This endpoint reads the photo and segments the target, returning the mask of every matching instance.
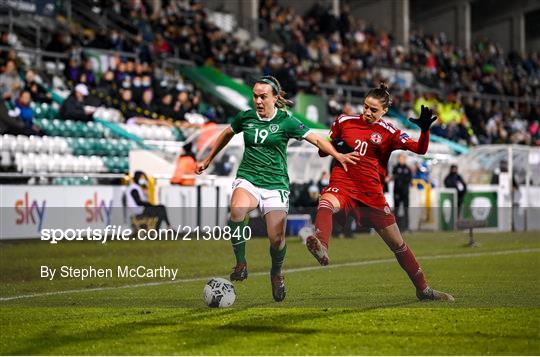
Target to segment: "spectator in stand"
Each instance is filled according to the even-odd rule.
[[[177,121],[185,121],[185,114],[190,112],[192,109],[192,104],[189,98],[189,95],[187,91],[183,90],[178,93],[176,102],[175,103],[174,108],[174,112],[175,114],[173,118]]]
[[[118,105],[118,109],[123,113],[125,119],[127,119],[140,116],[140,113],[137,112],[137,106],[133,99],[133,94],[131,88],[124,88],[120,91],[121,97]]]
[[[8,110],[5,100],[0,100],[0,134],[25,135],[25,126],[18,116],[18,113]]]
[[[99,29],[91,43],[90,42],[89,47],[101,49],[109,49],[112,47],[107,30],[107,29],[103,28]]]
[[[175,114],[174,109],[172,105],[172,94],[170,93],[165,93],[162,97],[160,105],[158,107],[158,114],[166,118],[174,118]]]
[[[126,65],[124,62],[120,62],[114,72],[114,79],[118,86],[119,87],[121,87],[123,82],[127,79],[129,79],[129,77],[126,72]]]
[[[84,121],[84,122],[92,120],[92,116],[96,108],[94,107],[87,106],[85,102],[85,97],[89,96],[89,92],[87,86],[83,84],[77,84],[72,92],[64,102],[60,108],[59,115],[60,119],[66,119],[78,121]]]
[[[496,112],[492,117],[488,119],[486,126],[486,130],[489,140],[489,142],[494,144],[499,143],[505,143],[508,138],[508,132],[504,125],[502,113]]]
[[[31,98],[30,92],[26,91],[21,91],[17,99],[14,101],[15,107],[19,109],[19,116],[24,123],[26,127],[31,127],[33,124],[33,111],[30,106]]]
[[[45,50],[45,51],[54,52],[64,53],[65,52],[70,48],[70,40],[69,35],[62,32],[58,32],[53,35],[53,36],[50,42],[46,45]]]
[[[465,113],[471,124],[471,127],[473,131],[478,138],[480,144],[484,144],[488,143],[486,128],[486,124],[487,120],[486,115],[482,107],[481,99],[475,99],[469,98],[465,105]]]
[[[52,103],[52,95],[36,81],[36,77],[34,72],[32,70],[28,70],[25,75],[26,83],[24,90],[30,92],[32,102],[45,103]]]
[[[92,62],[90,59],[86,59],[88,60],[85,60],[80,72],[80,73],[85,75],[86,77],[86,82],[85,82],[88,87],[93,88],[96,86],[96,77],[93,68]]]
[[[64,75],[67,80],[73,82],[77,82],[79,79],[81,72],[81,71],[80,67],[76,58],[72,57],[73,58],[70,58],[67,65],[64,70]]]
[[[132,83],[132,87],[131,87],[133,95],[133,101],[137,103],[140,103],[142,99],[142,93],[144,88],[142,86],[142,78],[138,75],[136,75],[133,79]]]
[[[154,44],[154,53],[159,56],[163,56],[173,53],[169,44],[163,37],[160,33],[157,33],[156,36]]]
[[[146,89],[145,89],[142,95],[142,99],[140,105],[140,107],[142,111],[144,117],[152,117],[152,116],[156,111],[156,106],[153,102],[154,97],[153,94],[153,90],[150,88]]]
[[[113,98],[118,92],[118,86],[114,79],[114,73],[110,70],[104,73],[99,83],[96,88],[97,92],[103,97],[107,98],[108,97]]]
[[[142,35],[138,35],[135,40],[135,52],[138,53],[139,59],[142,63],[153,63],[153,56],[151,48],[147,43],[143,41]]]
[[[44,135],[41,133],[41,129],[38,125],[34,124],[34,115],[33,110],[30,105],[31,101],[31,95],[29,91],[24,90],[20,92],[19,97],[15,100],[14,104],[16,109],[18,109],[18,113],[20,118],[24,124],[24,135]]]
[[[8,60],[5,65],[4,70],[2,74],[0,74],[0,93],[4,100],[13,100],[18,97],[20,92],[23,87],[23,83],[20,78],[14,60]]]

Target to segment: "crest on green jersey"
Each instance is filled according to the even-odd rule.
[[[276,133],[279,129],[279,125],[277,124],[272,124],[271,123],[270,128],[271,133]]]

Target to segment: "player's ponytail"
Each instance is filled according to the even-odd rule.
[[[368,97],[372,97],[380,101],[383,107],[384,108],[388,108],[392,103],[390,94],[387,86],[384,82],[380,82],[379,87],[369,90],[367,94],[366,93],[366,98]]]
[[[272,88],[273,95],[277,97],[276,107],[281,109],[285,109],[294,105],[294,102],[290,100],[285,98],[286,92],[282,90],[281,86],[279,82],[275,77],[271,76],[264,76],[255,83],[269,84]]]

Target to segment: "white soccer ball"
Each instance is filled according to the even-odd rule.
[[[203,293],[203,297],[206,304],[210,307],[218,308],[228,307],[232,306],[236,298],[236,293],[233,284],[229,281],[225,279],[221,278],[213,278],[207,282],[204,288]]]
[[[306,241],[309,236],[314,235],[314,230],[312,226],[305,226],[299,230],[298,235],[298,236],[300,240],[303,244],[306,244]]]

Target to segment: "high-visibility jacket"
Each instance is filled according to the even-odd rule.
[[[195,185],[195,178],[192,176],[195,175],[196,165],[196,160],[190,155],[182,155],[177,158],[176,164],[175,171],[171,180],[171,184],[176,184],[188,186],[192,186]]]

